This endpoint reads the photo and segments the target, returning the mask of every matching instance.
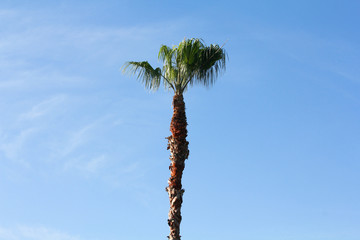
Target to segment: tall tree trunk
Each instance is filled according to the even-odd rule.
[[[171,175],[168,181],[169,186],[165,189],[168,193],[170,202],[170,208],[168,216],[168,224],[170,228],[170,235],[167,237],[171,240],[180,240],[180,233],[181,213],[182,197],[184,192],[181,181],[182,179],[182,175],[185,165],[185,161],[188,157],[189,153],[188,146],[188,141],[186,140],[187,134],[187,123],[185,111],[185,106],[184,99],[182,94],[175,94],[173,98],[173,115],[170,126],[170,130],[172,134],[168,139],[168,149],[170,149],[170,158],[171,162],[169,168],[171,172]]]

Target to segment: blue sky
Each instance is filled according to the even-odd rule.
[[[0,4],[0,213],[0,240],[66,240],[165,239],[168,234],[167,215],[169,204],[165,189],[168,177],[169,153],[166,148],[172,111],[171,106],[172,93],[161,89],[155,93],[148,92],[134,78],[122,75],[120,68],[127,60],[147,60],[155,66],[160,66],[156,55],[161,44],[176,45],[185,37],[203,38],[206,43],[224,44],[229,56],[227,70],[210,90],[196,85],[185,94],[189,130],[190,154],[183,177],[185,191],[183,207],[182,239],[297,240],[360,240],[360,161],[360,33],[358,29],[360,5],[359,1],[185,1],[30,1],[2,0]]]

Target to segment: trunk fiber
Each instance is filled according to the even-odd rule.
[[[168,149],[170,149],[170,158],[171,162],[169,168],[171,175],[168,181],[169,186],[165,189],[168,193],[170,202],[170,208],[168,216],[168,224],[170,228],[170,235],[167,237],[171,240],[180,240],[180,224],[182,219],[181,214],[182,197],[184,192],[181,181],[182,179],[182,175],[185,165],[185,161],[188,157],[189,153],[188,146],[188,141],[186,140],[187,134],[187,123],[185,111],[185,106],[184,99],[182,94],[176,94],[173,98],[173,114],[170,126],[170,130],[172,135],[168,137]]]

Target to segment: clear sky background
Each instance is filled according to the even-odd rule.
[[[196,85],[185,94],[188,121],[190,154],[183,177],[185,191],[181,234],[184,240],[217,239],[259,240],[360,240],[360,75],[360,1],[309,0],[297,1],[211,1],[108,1],[81,0],[36,1],[0,0],[0,240],[114,240],[165,239],[169,232],[167,224],[168,198],[165,189],[169,175],[169,153],[166,149],[172,110],[172,93],[161,88],[155,93],[148,92],[134,77],[124,76],[119,69],[128,60],[147,60],[154,66],[160,66],[157,56],[160,44],[175,45],[185,38],[203,38],[206,44],[226,42],[225,48],[229,55],[227,70],[210,90]]]

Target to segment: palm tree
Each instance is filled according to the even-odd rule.
[[[132,61],[126,63],[123,67],[123,71],[128,73],[135,74],[140,81],[150,90],[157,90],[162,83],[166,89],[174,90],[173,104],[173,114],[170,126],[171,136],[167,137],[168,141],[168,148],[171,153],[170,158],[171,162],[169,168],[171,173],[166,190],[168,192],[170,203],[170,208],[168,216],[168,224],[170,228],[170,235],[167,237],[171,240],[180,240],[180,223],[182,219],[181,214],[182,197],[184,192],[181,181],[186,159],[189,155],[187,136],[187,124],[183,94],[191,85],[198,84],[208,86],[212,85],[215,81],[217,77],[225,68],[226,53],[224,49],[218,45],[214,45],[206,46],[201,39],[185,39],[177,46],[171,47],[164,45],[161,46],[158,57],[163,63],[163,67],[154,69],[147,61],[138,62]]]

